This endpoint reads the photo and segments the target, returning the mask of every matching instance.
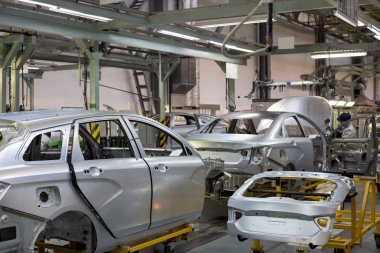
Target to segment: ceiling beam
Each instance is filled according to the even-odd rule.
[[[25,47],[21,52],[21,53],[18,57],[16,63],[16,69],[20,69],[27,61],[33,53],[34,48],[35,50],[36,44],[36,36],[28,36],[26,39]]]
[[[220,43],[224,42],[225,36],[220,34],[203,29],[186,25],[182,26],[170,25],[160,25],[156,27],[161,30],[165,30],[193,37],[198,38],[204,41],[212,41]],[[229,45],[233,45],[241,48],[254,51],[263,47],[259,47],[250,43],[246,43],[235,40],[237,39],[231,38],[228,43]]]
[[[111,67],[127,69],[141,70],[146,71],[153,72],[153,68],[151,66],[135,64],[128,63],[116,61],[113,61],[101,59],[99,64],[103,67]],[[78,63],[78,56],[58,55],[57,55],[35,54],[30,59],[45,61],[65,62],[68,63]],[[84,61],[84,57],[80,57],[80,61],[83,65]]]
[[[380,49],[380,41],[376,41],[378,42],[366,43],[359,43],[351,44],[341,43],[327,44],[323,43],[317,44],[313,44],[295,45],[295,49],[278,49],[278,47],[277,46],[273,47],[271,54],[274,55],[290,54],[309,53],[321,51],[342,50],[364,50],[370,53],[371,52],[379,51]],[[267,55],[270,53],[262,52],[264,53],[260,53],[257,55]]]
[[[7,9],[0,9],[0,24],[8,26],[19,27],[25,29],[66,36],[100,41],[141,48],[176,54],[221,61],[239,64],[246,64],[246,59],[233,59],[226,57],[218,50],[214,50],[195,43],[190,43],[183,41],[179,41],[172,39],[160,38],[138,33],[126,32],[121,33],[115,32],[96,31],[91,24],[80,23],[72,21],[56,18],[35,13],[29,13],[24,11]]]
[[[380,1],[378,0],[369,0],[371,4],[377,7],[378,8],[380,8]]]
[[[78,12],[109,18],[114,20],[141,25],[148,24],[146,17],[141,16],[141,17],[123,13],[120,13],[96,6],[91,5],[87,4],[82,4],[71,1],[65,0],[36,0],[39,2],[48,4],[75,11]]]
[[[149,25],[155,25],[177,23],[181,23],[193,21],[238,17],[245,17],[259,2],[259,0],[255,0],[251,1],[248,1],[215,6],[179,10],[163,12],[153,15],[149,17]],[[273,2],[274,13],[300,12],[310,10],[327,9],[336,7],[328,0],[312,0],[307,1],[303,0],[277,0]],[[254,14],[257,15],[267,14],[267,8],[265,4]],[[369,5],[371,0],[359,0],[359,5]]]

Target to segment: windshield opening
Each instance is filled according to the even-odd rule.
[[[216,119],[201,131],[201,133],[216,133],[237,134],[250,134],[255,135],[264,134],[270,127],[273,121],[275,116],[269,115],[261,115],[256,117],[248,118],[238,118],[230,119],[220,118]]]

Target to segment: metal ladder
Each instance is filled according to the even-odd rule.
[[[131,8],[136,9],[140,9],[144,3],[146,1],[144,0],[136,0],[128,7]]]
[[[145,116],[151,115],[155,114],[154,101],[150,87],[147,82],[145,77],[145,73],[142,71],[134,70],[133,73],[134,78],[137,92],[141,109],[142,114]]]

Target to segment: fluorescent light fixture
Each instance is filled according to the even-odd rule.
[[[338,100],[340,101],[336,101],[338,102],[334,105],[337,107],[344,107],[345,106],[347,102],[343,100]]]
[[[335,106],[336,105],[338,101],[334,100],[329,100],[328,102],[331,106]]]
[[[158,30],[158,32],[164,34],[172,36],[181,38],[189,40],[200,40],[199,38],[187,35],[166,30]]]
[[[226,44],[225,47],[229,49],[237,50],[239,51],[246,52],[250,53],[255,51],[251,50],[235,46],[235,45]],[[211,41],[210,39],[209,43],[212,44],[219,46],[222,46],[222,43],[214,41]]]
[[[377,27],[371,24],[366,27],[377,35],[380,35],[380,29]]]
[[[345,15],[338,11],[336,11],[335,10],[334,15],[337,17],[351,25],[355,27],[357,27],[358,23],[359,22],[354,22],[354,20]]]
[[[198,21],[193,22],[193,25],[202,28],[209,28],[227,26],[237,25],[242,21],[244,17],[232,17],[234,18],[214,19]],[[263,23],[267,22],[268,16],[266,15],[255,15],[257,16],[253,16],[250,20],[248,20],[243,24]],[[273,19],[271,20],[275,21],[277,20]]]
[[[351,107],[356,103],[353,101],[348,101],[345,105],[345,107]]]
[[[33,66],[28,66],[27,69],[30,70],[38,70],[41,68]]]
[[[50,8],[58,8],[56,7],[58,6],[49,4],[38,2],[39,1],[27,0],[18,0],[19,2],[23,2],[33,4],[42,6]]]
[[[72,10],[64,8],[59,7],[59,6],[43,3],[37,1],[29,0],[19,0],[17,1],[28,3],[42,6],[46,7],[51,11],[66,14],[84,18],[90,19],[103,22],[107,22],[113,20],[113,19],[108,18],[100,16],[89,14]]]
[[[357,26],[361,27],[366,25],[364,24],[366,23],[364,23],[360,20],[358,20]]]
[[[378,40],[380,40],[380,35],[375,35],[374,37]]]
[[[311,58],[316,59],[337,58],[348,57],[355,57],[366,56],[367,54],[367,52],[363,51],[354,51],[344,50],[342,51],[329,51],[315,52],[311,54]]]

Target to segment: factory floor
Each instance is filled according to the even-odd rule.
[[[226,229],[227,217],[227,200],[217,201],[205,199],[204,211],[200,220],[195,226],[195,231],[189,234],[188,240],[178,243],[175,248],[174,253],[235,253],[239,252],[244,253],[252,252],[251,248],[253,241],[251,240],[247,240],[243,242],[238,241],[238,239],[229,235]],[[356,246],[352,248],[351,253],[371,253],[380,252],[380,249],[377,249],[376,246],[372,228],[372,230],[363,237],[363,242],[362,247]],[[266,241],[262,241],[264,253],[289,253],[296,252],[296,247],[288,245],[285,243]],[[327,248],[317,248],[307,251],[311,253],[333,253],[335,249]],[[346,238],[350,235],[348,231],[334,230],[334,233],[341,237]],[[361,201],[361,196],[363,191],[363,187],[359,185],[357,188],[359,193],[357,198],[358,208]],[[377,195],[377,212],[380,212],[380,194]],[[345,203],[345,209],[350,209],[349,204]]]

